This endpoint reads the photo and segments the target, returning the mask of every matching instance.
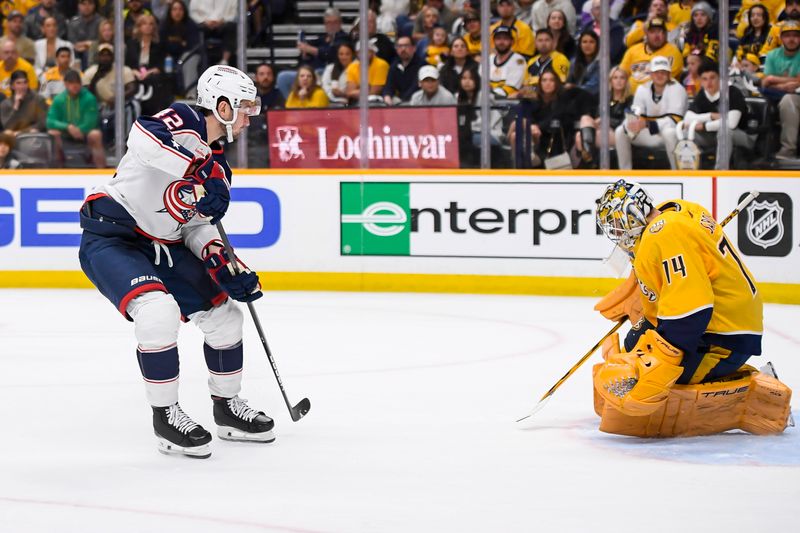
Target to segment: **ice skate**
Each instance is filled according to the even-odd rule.
[[[218,436],[224,440],[271,443],[276,439],[272,431],[274,421],[263,412],[254,410],[248,406],[245,400],[235,396],[231,398],[212,397],[214,404],[213,411],[215,422],[218,426]]]
[[[153,407],[153,421],[154,429],[158,442],[158,449],[161,453],[168,454],[184,455],[195,458],[208,458],[212,454],[209,444],[212,438],[210,433],[184,413],[178,403],[165,407]]]

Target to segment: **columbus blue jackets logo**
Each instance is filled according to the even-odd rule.
[[[186,224],[196,215],[195,203],[197,199],[195,194],[193,182],[183,180],[179,180],[169,184],[164,193],[163,199],[166,212],[180,224]]]
[[[793,203],[788,194],[776,192],[764,192],[740,214],[738,237],[738,244],[741,251],[747,255],[761,256],[784,257],[790,253],[792,248],[792,233]]]

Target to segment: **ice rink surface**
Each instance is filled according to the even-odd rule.
[[[600,433],[592,405],[590,369],[598,354],[566,382],[526,431],[514,423],[612,325],[591,310],[593,299],[508,296],[271,292],[255,303],[292,403],[309,396],[313,409],[301,422],[291,422],[250,319],[246,318],[244,398],[276,419],[276,442],[268,445],[213,441],[213,456],[205,461],[159,455],[134,351],[133,329],[95,290],[2,290],[0,306],[2,438],[0,442],[0,532],[341,532],[726,531],[796,530],[800,483],[800,435],[797,427],[771,438],[732,433],[712,437],[645,441]],[[766,305],[764,352],[757,365],[772,359],[783,382],[800,389],[800,306]],[[181,404],[187,413],[214,433],[199,331],[187,324],[181,329]]]

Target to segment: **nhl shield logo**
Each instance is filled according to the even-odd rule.
[[[299,145],[303,140],[300,135],[297,127],[291,126],[282,126],[275,129],[275,135],[278,141],[271,145],[278,149],[279,157],[282,162],[286,162],[295,159],[304,159],[305,155]]]
[[[751,242],[765,249],[780,242],[784,235],[784,228],[782,218],[784,209],[777,200],[760,202],[754,201],[747,207],[748,215],[747,234]]]

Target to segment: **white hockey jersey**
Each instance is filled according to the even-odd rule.
[[[196,215],[194,183],[183,177],[193,160],[206,158],[210,153],[222,167],[230,185],[231,170],[218,143],[208,144],[205,118],[188,105],[176,103],[152,117],[141,117],[134,123],[127,140],[127,151],[118,166],[116,174],[110,182],[97,188],[92,194],[105,193],[124,207],[137,223],[137,232],[153,240],[168,243],[184,242],[198,257],[203,246],[213,239],[218,239],[218,232],[205,217]]]

